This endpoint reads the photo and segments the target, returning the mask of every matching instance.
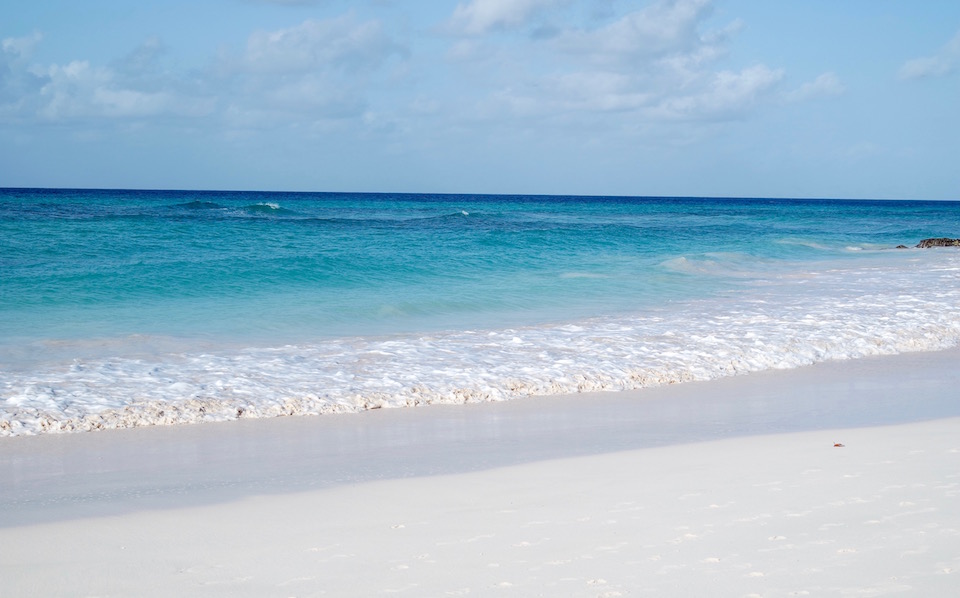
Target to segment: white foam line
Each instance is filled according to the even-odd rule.
[[[7,374],[0,384],[0,435],[15,435],[223,420],[250,417],[349,412],[375,408],[506,400],[525,396],[608,390],[627,390],[774,369],[792,368],[824,361],[944,349],[960,344],[960,280],[956,268],[960,256],[943,254],[920,267],[837,269],[813,273],[801,283],[789,277],[725,299],[686,303],[650,313],[534,327],[486,331],[461,331],[421,336],[398,336],[385,339],[343,339],[313,344],[179,355],[158,359],[108,359],[80,361],[39,371]]]

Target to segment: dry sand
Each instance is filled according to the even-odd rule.
[[[0,440],[0,596],[368,596],[386,594],[417,596],[859,596],[890,595],[955,596],[960,585],[960,404],[960,351],[950,351],[834,364],[623,395],[569,397],[490,405],[402,410],[370,414]]]

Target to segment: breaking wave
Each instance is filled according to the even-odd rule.
[[[824,268],[759,284],[726,297],[680,303],[636,314],[520,328],[454,331],[424,335],[400,335],[378,338],[346,338],[308,344],[121,358],[86,359],[8,375],[0,384],[0,435],[18,435],[307,414],[350,412],[376,408],[507,400],[532,395],[634,389],[772,369],[793,368],[819,362],[907,352],[945,349],[960,344],[960,255],[925,253],[923,261],[899,261],[887,267]]]

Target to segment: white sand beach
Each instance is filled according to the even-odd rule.
[[[629,393],[531,399],[508,403],[377,411],[358,415],[293,418],[0,440],[0,594],[15,596],[374,596],[793,596],[956,595],[960,579],[960,350],[841,362]]]

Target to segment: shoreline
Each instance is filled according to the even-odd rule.
[[[656,266],[679,276],[711,274],[736,278],[746,275],[740,287],[700,299],[682,299],[654,309],[627,312],[511,328],[472,328],[381,336],[321,338],[309,343],[165,353],[121,358],[127,339],[117,337],[101,357],[51,363],[8,372],[0,384],[0,437],[299,415],[352,412],[391,407],[507,400],[581,392],[638,389],[781,368],[802,367],[822,361],[854,359],[916,351],[948,350],[960,343],[960,291],[957,286],[958,254],[951,252],[928,252],[925,257],[869,258],[802,262],[808,266],[767,272],[759,277],[743,259],[715,262],[709,253],[699,258],[680,256]]]
[[[385,479],[462,473],[539,461],[756,435],[884,425],[960,416],[960,402],[949,399],[960,383],[960,347],[942,351],[873,357],[637,390],[537,397],[501,402],[375,410],[333,415],[257,419],[193,425],[161,426],[82,433],[0,438],[0,478],[9,481],[0,488],[0,527],[152,509],[225,502],[257,494],[281,494]]]
[[[384,410],[330,417],[290,418],[1,439],[0,448],[0,576],[11,595],[112,595],[337,596],[381,594],[626,596],[643,595],[840,595],[905,591],[934,596],[952,595],[960,567],[960,407],[953,394],[960,383],[960,349],[835,363],[622,393],[603,393],[455,406]]]

